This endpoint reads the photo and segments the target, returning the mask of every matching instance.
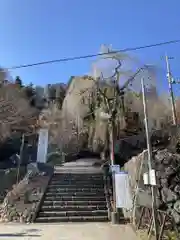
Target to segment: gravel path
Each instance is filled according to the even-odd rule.
[[[41,224],[32,224],[28,225],[16,224],[0,224],[0,239],[5,240],[9,239],[18,240],[22,239],[25,240],[50,240],[48,239],[57,240],[108,240],[112,239],[116,240],[137,240],[137,237],[129,225],[112,225],[109,223],[84,223],[76,224],[68,223],[66,224],[60,224],[56,225],[52,224],[47,225]]]

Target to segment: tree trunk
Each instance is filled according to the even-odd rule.
[[[111,123],[111,126],[109,128],[110,144],[110,148],[109,146],[110,152],[110,156],[111,164],[114,165],[114,123]]]

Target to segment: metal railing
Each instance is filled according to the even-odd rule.
[[[111,219],[111,213],[113,210],[113,195],[111,183],[110,178],[110,176],[108,176],[104,173],[103,172],[104,182],[104,188],[106,200],[108,211],[108,217],[110,221]]]

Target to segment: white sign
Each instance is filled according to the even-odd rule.
[[[40,129],[39,134],[38,146],[37,155],[37,162],[46,163],[47,158],[48,142],[48,129]]]
[[[149,176],[150,180],[150,184],[153,186],[156,186],[156,174],[154,169],[153,169],[151,170],[150,171]]]
[[[147,172],[143,174],[143,180],[145,185],[149,185],[149,176],[148,172]]]
[[[124,208],[128,210],[130,210],[132,207],[133,206],[132,201],[132,197],[130,193],[129,180],[128,174],[124,172],[120,172],[117,174],[115,174],[115,183],[116,201],[116,208]]]

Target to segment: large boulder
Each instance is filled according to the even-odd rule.
[[[76,124],[81,126],[82,122],[84,118],[87,114],[89,110],[89,107],[86,101],[86,98],[88,98],[90,93],[95,85],[96,83],[94,79],[90,76],[83,76],[81,77],[72,77],[67,89],[65,99],[64,99],[62,107],[63,115],[68,116],[68,119],[70,119],[75,122],[76,122]]]
[[[180,154],[171,153],[167,148],[162,150],[153,151],[152,166],[156,171],[157,188],[156,186],[157,193],[156,196],[156,201],[157,205],[160,209],[167,210],[170,215],[174,217],[175,222],[180,226],[180,215],[179,211],[180,195]],[[148,158],[147,149],[140,154],[139,156],[133,157],[130,161],[125,164],[124,169],[128,172],[130,185],[132,196],[136,195],[134,205],[137,206],[144,206],[151,207],[151,193],[150,188],[145,187],[143,180],[143,173],[148,172]]]

